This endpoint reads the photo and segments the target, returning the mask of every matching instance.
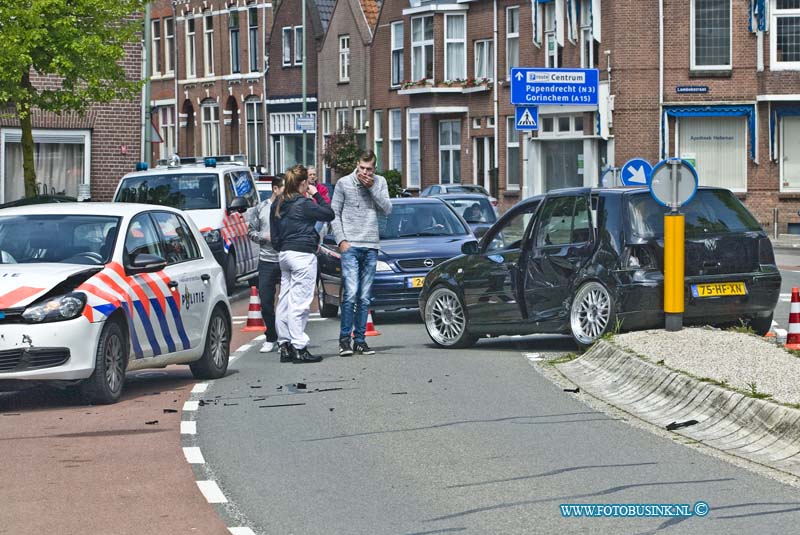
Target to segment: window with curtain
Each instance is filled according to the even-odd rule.
[[[519,66],[519,6],[506,8],[506,78],[509,79],[510,75],[510,69]]]
[[[290,66],[292,59],[292,53],[291,49],[292,43],[292,27],[283,27],[282,30],[282,62],[283,66]]]
[[[780,190],[795,190],[800,189],[800,117],[796,116],[785,116],[781,118],[782,140],[781,144],[782,158],[780,159],[781,165],[782,186]]]
[[[493,40],[481,40],[475,42],[475,78],[482,78],[493,79],[494,62],[493,51]]]
[[[383,120],[383,110],[376,110],[374,113],[373,125],[374,149],[377,159],[376,164],[376,169],[383,169],[382,158],[383,134],[382,128]]]
[[[219,129],[219,106],[215,103],[211,104],[202,104],[202,146],[203,156],[208,156],[220,154],[219,145],[220,134]]]
[[[389,167],[403,173],[403,160],[402,155],[403,151],[402,140],[402,111],[398,109],[389,110],[389,129],[390,151],[390,160]]]
[[[258,101],[245,101],[246,128],[246,137],[248,164],[253,166],[262,165],[265,163],[263,152],[263,143],[262,139],[264,130],[264,118],[263,103]]]
[[[187,78],[192,78],[196,77],[196,43],[195,39],[196,35],[195,20],[194,18],[186,18],[186,72]]]
[[[456,14],[454,15],[445,15],[445,79],[449,80],[466,79],[466,15],[462,14]]]
[[[357,144],[361,150],[366,150],[366,121],[367,113],[366,108],[363,107],[353,108],[353,124],[356,135]]]
[[[409,122],[409,141],[409,173],[407,183],[407,187],[420,187],[421,181],[421,164],[420,141],[420,114],[413,113],[408,116]]]
[[[800,0],[776,0],[771,13],[770,40],[771,54],[770,69],[800,69]]]
[[[165,44],[164,49],[164,63],[165,73],[170,74],[174,72],[173,57],[175,51],[174,18],[166,18],[164,21],[164,40]]]
[[[677,155],[695,159],[695,165],[700,181],[699,185],[717,186],[737,191],[747,191],[747,117],[679,117]]]
[[[559,67],[558,57],[559,57],[558,51],[559,47],[556,36],[556,23],[557,25],[555,5],[552,3],[544,6],[544,40],[546,45],[545,66],[549,68],[555,68]]]
[[[230,12],[228,21],[229,33],[230,59],[230,65],[231,73],[240,73],[240,60],[239,56],[240,52],[239,14],[239,12],[235,10]]]
[[[303,61],[304,46],[303,31],[303,26],[295,26],[294,29],[294,65],[302,65]]]
[[[412,36],[411,34],[412,56],[411,61],[412,76],[412,80],[416,81],[424,79],[429,80],[433,80],[433,64],[434,60],[433,55],[434,40],[433,25],[433,16],[411,18]]]
[[[404,25],[402,21],[400,22],[395,22],[391,24],[391,86],[399,86],[404,80],[404,39],[403,37]]]
[[[208,14],[203,17],[204,25],[204,60],[205,74],[206,76],[213,75],[215,71],[214,60],[214,38],[213,15]]]
[[[506,164],[507,190],[520,190],[520,175],[521,177],[520,159],[519,132],[516,130],[515,119],[514,116],[507,117],[507,144],[506,142],[507,152]]]
[[[259,72],[259,63],[258,59],[259,53],[258,17],[258,9],[252,7],[248,9],[249,50],[249,68],[250,72]]]
[[[162,142],[159,146],[159,158],[167,158],[176,152],[175,141],[175,118],[174,114],[175,110],[172,106],[159,107],[158,113],[159,121],[159,130],[162,138]]]
[[[152,21],[152,31],[151,66],[153,75],[160,75],[162,71],[161,39],[161,21],[157,19]]]
[[[336,131],[341,132],[344,128],[350,124],[349,115],[349,109],[347,108],[336,109]]]
[[[341,35],[339,38],[339,82],[345,82],[349,81],[350,63],[350,39],[349,35]]]
[[[696,69],[731,69],[731,0],[692,0],[691,33],[692,38],[691,57],[691,68]]]
[[[440,183],[461,183],[461,143],[460,120],[444,120],[439,122],[439,157],[440,179]]]

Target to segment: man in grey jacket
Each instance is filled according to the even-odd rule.
[[[371,287],[376,269],[379,241],[378,215],[390,215],[392,209],[386,181],[382,176],[375,174],[376,155],[371,151],[361,153],[356,169],[350,174],[337,180],[331,205],[336,217],[331,224],[341,255],[341,278],[342,282],[339,356],[350,356],[354,353],[368,355],[375,354],[365,341],[365,334],[371,297]],[[351,332],[354,344],[351,348]]]
[[[267,353],[273,350],[277,337],[274,304],[276,289],[281,280],[281,272],[278,252],[271,246],[270,223],[270,217],[271,199],[276,198],[283,192],[284,186],[282,177],[274,177],[272,181],[272,197],[259,203],[249,215],[248,228],[248,236],[250,240],[259,244],[258,283],[258,289],[262,315],[266,328],[266,340],[260,348],[260,353]]]

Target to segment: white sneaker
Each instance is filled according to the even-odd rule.
[[[267,341],[265,341],[262,345],[259,351],[261,353],[267,353],[272,352],[275,346],[275,343]]]

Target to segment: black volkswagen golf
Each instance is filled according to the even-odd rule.
[[[570,333],[579,346],[586,347],[608,331],[663,327],[663,267],[664,259],[663,216],[666,209],[655,202],[646,188],[604,189],[562,189],[524,200],[510,210],[477,242],[466,243],[462,248],[463,255],[435,267],[426,277],[420,299],[420,309],[429,335],[439,347],[467,347],[483,336],[544,333]],[[728,189],[702,187],[682,211],[685,215],[685,325],[699,324],[720,326],[746,322],[759,334],[768,332],[782,283],[769,238],[749,212]]]

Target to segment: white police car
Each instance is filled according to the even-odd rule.
[[[137,171],[124,176],[118,185],[114,198],[115,202],[137,202],[169,206],[186,211],[201,231],[213,254],[224,270],[227,290],[231,294],[237,281],[253,277],[257,274],[259,246],[247,237],[247,223],[243,214],[259,202],[258,193],[249,168],[244,161],[244,156],[220,156],[205,158],[181,158],[174,155],[168,160],[162,160],[154,169],[148,169],[145,163],[137,164]]]
[[[111,404],[119,399],[127,371],[187,363],[196,378],[218,378],[226,373],[230,351],[231,314],[222,271],[197,228],[177,209],[150,205],[109,203],[69,203],[2,209],[0,213],[0,389],[17,389],[27,381],[67,381],[77,383],[88,401]]]

